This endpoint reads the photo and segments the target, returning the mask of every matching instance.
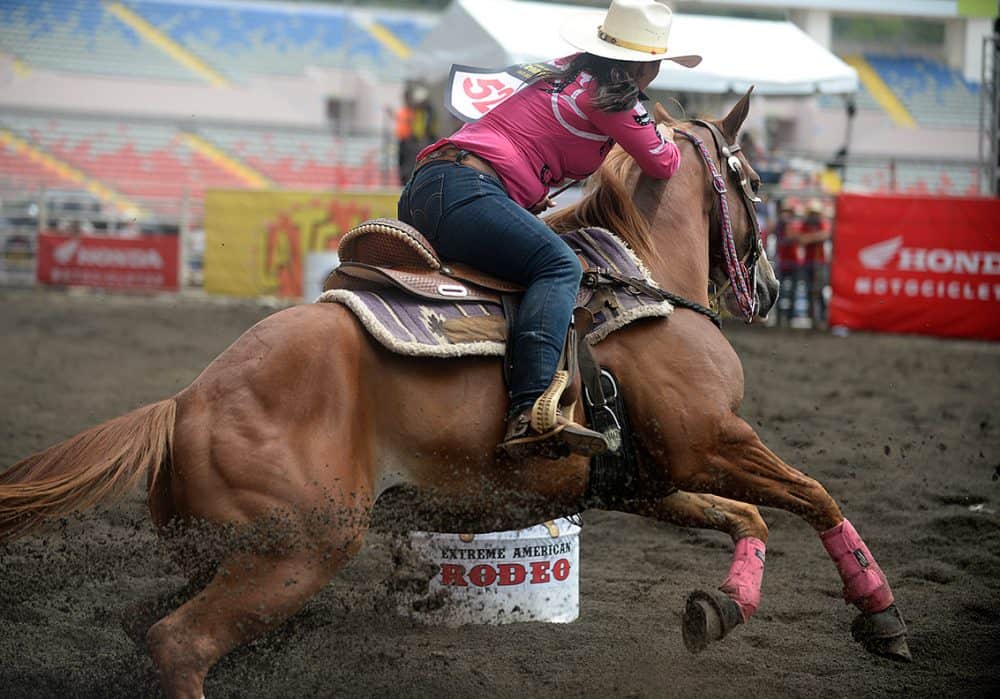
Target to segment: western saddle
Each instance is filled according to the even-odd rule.
[[[394,219],[380,218],[367,221],[353,228],[341,238],[338,250],[340,265],[327,278],[324,284],[324,291],[337,288],[355,289],[391,286],[423,299],[447,302],[487,302],[503,305],[503,295],[509,294],[518,295],[524,291],[523,287],[476,270],[466,265],[443,262],[427,239],[412,226]]]

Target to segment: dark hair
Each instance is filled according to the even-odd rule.
[[[604,112],[618,112],[632,109],[639,99],[640,91],[630,70],[632,62],[611,59],[584,52],[577,55],[567,64],[561,68],[553,67],[540,73],[539,78],[548,82],[558,89],[573,81],[582,71],[591,74],[597,82],[597,92],[593,104]]]

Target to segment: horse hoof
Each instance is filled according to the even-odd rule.
[[[876,655],[901,662],[913,662],[906,638],[906,626],[899,611],[895,605],[891,605],[883,611],[869,614],[864,612],[856,617],[852,625],[852,636],[869,652]]]
[[[905,635],[891,639],[874,639],[863,644],[866,650],[871,653],[892,660],[907,663],[914,661],[913,660]]]
[[[690,593],[687,600],[682,624],[683,638],[686,648],[693,653],[697,653],[705,649],[709,643],[720,640],[741,622],[739,606],[722,591],[705,592],[701,590]]]

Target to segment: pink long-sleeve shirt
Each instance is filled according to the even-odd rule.
[[[490,111],[477,122],[467,124],[454,134],[427,147],[418,155],[418,159],[447,143],[466,149],[487,160],[499,174],[511,198],[523,207],[530,209],[547,195],[550,185],[566,179],[582,179],[597,170],[614,144],[619,143],[637,162],[644,173],[656,178],[668,178],[676,172],[680,162],[680,153],[676,145],[662,137],[645,108],[638,102],[633,109],[619,112],[603,112],[594,105],[597,83],[589,73],[580,73],[575,80],[558,91],[545,81],[538,81],[523,88]]]

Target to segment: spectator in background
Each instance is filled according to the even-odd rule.
[[[420,84],[411,84],[404,90],[404,106],[396,113],[395,124],[395,132],[398,148],[398,162],[400,182],[406,183],[412,174],[417,154],[425,147],[436,140],[436,133],[433,125],[434,115],[429,99],[429,90]]]
[[[788,199],[781,201],[778,217],[773,228],[776,271],[781,286],[778,303],[778,324],[785,326],[790,324],[792,314],[796,282],[799,276],[800,258],[800,247],[798,241],[799,228],[801,215]]]
[[[807,204],[806,215],[798,229],[797,240],[802,249],[802,257],[801,274],[806,286],[806,292],[809,303],[809,313],[815,327],[825,327],[827,315],[825,292],[828,278],[828,264],[827,241],[831,241],[831,227],[830,222],[824,211],[823,203],[818,199],[813,199]]]

